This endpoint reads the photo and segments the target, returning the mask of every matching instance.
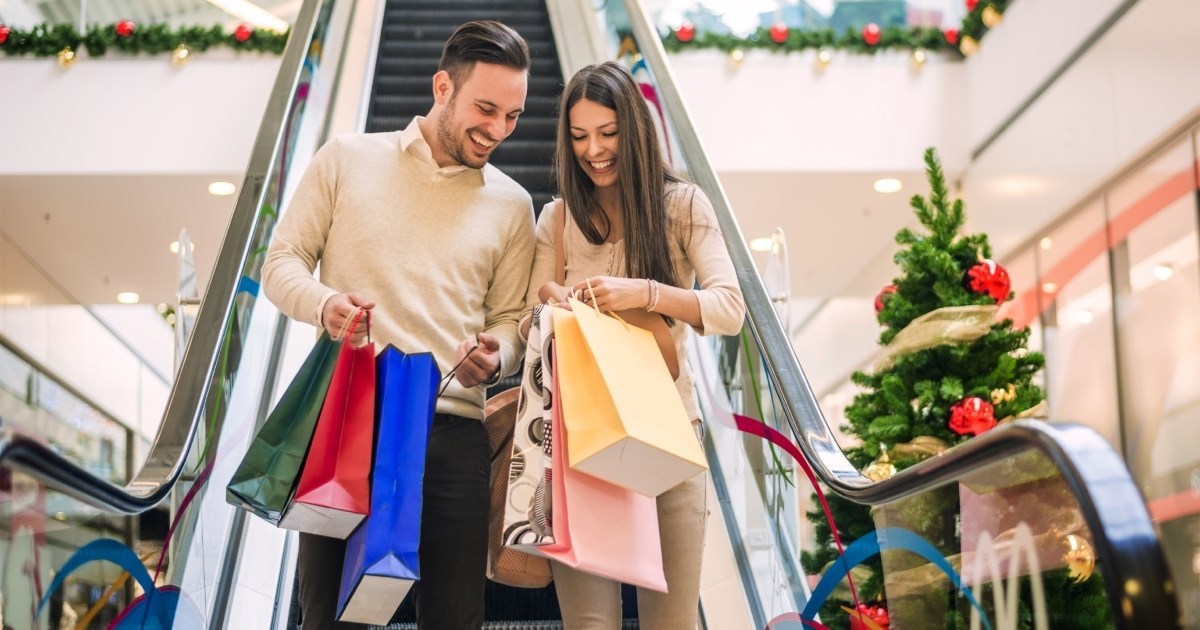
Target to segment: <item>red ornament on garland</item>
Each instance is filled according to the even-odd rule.
[[[885,305],[885,298],[890,295],[896,292],[899,288],[894,284],[888,284],[881,288],[877,294],[874,303],[875,311],[877,315],[882,311]]]
[[[977,7],[979,3],[979,0],[966,0],[966,8],[968,12],[973,12]]]
[[[944,35],[946,42],[952,46],[957,46],[959,41],[960,34],[958,29],[953,28],[949,28],[944,31]]]
[[[784,22],[776,22],[769,30],[769,35],[772,41],[778,44],[783,44],[788,40],[789,34],[789,28]]]
[[[994,415],[994,408],[990,402],[978,397],[967,397],[950,407],[950,418],[948,424],[949,429],[960,436],[971,435],[977,436],[996,426],[997,422]]]
[[[689,22],[685,22],[674,32],[678,40],[685,43],[690,42],[694,39],[695,33],[695,28],[693,24]]]
[[[977,293],[989,294],[995,301],[997,305],[1002,304],[1008,297],[1011,287],[1009,274],[1002,266],[989,259],[984,259],[967,271],[967,280],[968,288]]]
[[[115,26],[115,31],[118,36],[122,38],[128,38],[133,34],[136,28],[136,23],[131,20],[120,20]]]
[[[881,39],[881,29],[876,23],[869,23],[862,29],[862,37],[864,42],[870,46],[875,46],[879,44]]]
[[[889,628],[890,621],[887,609],[881,605],[871,606],[860,603],[857,607],[858,613],[886,630]],[[849,626],[850,630],[870,630],[871,626],[869,626],[861,620],[859,616],[851,614],[850,618],[850,622]]]
[[[0,23],[0,45],[4,45],[8,40],[12,31],[6,26]]]
[[[253,29],[249,26],[245,24],[240,24],[235,30],[233,35],[235,40],[240,43],[244,43],[250,39],[253,33]]]

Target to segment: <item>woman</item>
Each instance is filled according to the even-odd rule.
[[[569,81],[560,101],[556,163],[561,198],[546,205],[538,220],[535,256],[526,311],[548,301],[565,302],[570,294],[604,311],[628,311],[669,329],[668,364],[678,363],[677,389],[699,435],[700,415],[692,376],[686,362],[686,333],[689,326],[702,334],[737,334],[744,320],[744,302],[709,199],[699,188],[675,175],[664,161],[653,119],[634,79],[622,65],[608,62],[582,69]],[[695,629],[706,510],[706,475],[700,474],[657,497],[667,594],[638,589],[640,627]],[[620,583],[551,563],[566,629],[618,629],[621,624]],[[565,264],[565,283],[558,284],[560,258]]]

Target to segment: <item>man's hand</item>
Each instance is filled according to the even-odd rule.
[[[324,306],[322,320],[325,329],[334,339],[344,326],[349,327],[347,320],[354,312],[357,307],[369,311],[375,307],[375,302],[355,292],[340,293],[330,298]],[[365,338],[367,331],[366,313],[359,320],[353,331],[348,332],[347,336],[354,345],[360,344]]]
[[[477,339],[468,339],[462,342],[457,349],[454,360],[455,366],[461,362],[455,373],[457,379],[463,387],[469,388],[474,387],[488,381],[500,367],[499,342],[494,336],[486,333],[478,333]],[[471,352],[472,347],[476,349]]]

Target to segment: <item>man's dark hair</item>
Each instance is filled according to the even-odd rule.
[[[499,22],[486,20],[469,22],[460,26],[445,43],[439,65],[439,71],[447,71],[456,89],[470,74],[476,62],[496,64],[518,70],[528,71],[531,64],[529,49],[525,40],[512,28]]]

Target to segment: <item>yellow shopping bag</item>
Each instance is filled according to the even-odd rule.
[[[574,469],[648,496],[656,496],[707,469],[705,458],[677,390],[653,334],[571,299],[571,311],[554,308],[553,317],[557,351],[556,374],[560,380],[563,419],[568,436],[568,465]]]

